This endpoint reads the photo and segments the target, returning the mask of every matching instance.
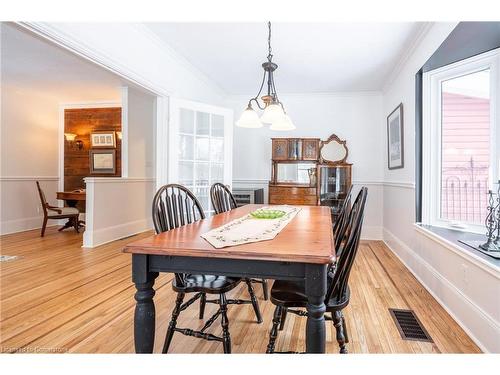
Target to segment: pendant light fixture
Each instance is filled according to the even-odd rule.
[[[263,126],[263,123],[270,124],[270,129],[280,131],[293,130],[295,127],[290,118],[285,112],[283,104],[279,101],[274,82],[274,72],[278,67],[277,63],[272,62],[271,33],[271,23],[268,21],[268,52],[267,61],[262,64],[264,71],[262,82],[259,91],[256,96],[250,99],[247,107],[236,123],[236,126],[248,128],[259,128]],[[258,113],[252,108],[252,101],[256,104],[259,109],[264,110],[260,119]],[[264,87],[267,82],[267,94],[261,97],[262,105],[259,101],[259,97]]]

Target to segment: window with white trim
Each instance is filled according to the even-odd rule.
[[[500,60],[500,51],[498,49],[424,73],[423,80],[423,184],[422,221],[426,224],[444,227],[450,227],[472,232],[483,233],[488,201],[488,190],[497,189],[500,176],[500,135],[499,131],[500,115],[500,78],[499,74]]]

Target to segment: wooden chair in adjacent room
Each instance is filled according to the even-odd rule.
[[[327,290],[325,301],[326,309],[325,320],[333,321],[336,331],[336,337],[341,353],[347,353],[346,343],[348,343],[347,329],[342,311],[350,302],[350,290],[348,284],[350,272],[358,250],[364,214],[364,209],[367,197],[367,188],[363,187],[359,193],[349,213],[348,224],[344,226],[345,235],[346,239],[337,261],[337,265],[333,274],[328,273]],[[271,302],[276,306],[273,319],[273,323],[267,348],[267,353],[274,353],[278,332],[278,328],[287,315],[284,311],[300,316],[307,316],[307,312],[301,309],[306,307],[307,301],[304,282],[281,280],[276,280],[271,289]]]
[[[259,306],[250,282],[245,279],[252,301],[228,299],[225,294],[234,289],[243,279],[235,277],[181,273],[176,273],[172,283],[172,288],[177,294],[175,305],[168,328],[162,352],[167,353],[175,332],[203,339],[222,342],[224,353],[231,353],[231,342],[227,312],[229,304],[252,304],[259,324],[262,322]],[[175,184],[170,184],[162,187],[158,190],[153,200],[152,214],[156,233],[168,231],[197,221],[205,218],[201,204],[191,191],[181,185]],[[177,327],[178,315],[192,304],[200,298],[200,317],[202,319],[206,303],[217,303],[220,307],[213,316],[207,320],[203,327],[199,330]],[[205,331],[221,316],[222,337],[216,336]],[[189,293],[195,293],[191,299],[183,303],[185,295]],[[207,294],[213,294],[219,297],[211,301],[206,298]]]
[[[229,211],[237,207],[236,201],[234,197],[228,187],[221,183],[214,183],[211,187],[210,192],[211,202],[213,207],[216,214],[218,214]],[[264,300],[269,300],[268,291],[268,287],[267,280],[263,279],[251,279],[251,283],[258,283],[262,284]]]
[[[44,237],[45,232],[48,219],[54,220],[67,219],[71,221],[77,233],[79,233],[79,209],[72,207],[59,207],[51,206],[47,201],[44,193],[40,186],[40,184],[37,180],[36,183],[44,215],[43,223],[41,230],[41,237]],[[65,227],[62,227],[58,230],[60,231]]]

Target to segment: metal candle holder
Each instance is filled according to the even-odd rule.
[[[496,205],[493,191],[491,190],[488,191],[489,199],[488,198],[489,203],[487,208],[488,212],[485,222],[487,241],[479,246],[482,250],[489,251],[500,252],[500,211],[500,183],[496,196]]]
[[[497,199],[497,204],[495,210],[496,214],[496,218],[497,232],[496,237],[494,241],[494,243],[497,247],[497,249],[500,249],[500,179],[498,182],[497,196],[496,201]]]

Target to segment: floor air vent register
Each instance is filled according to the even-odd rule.
[[[393,309],[389,309],[390,314],[393,318],[401,336],[405,340],[412,340],[417,341],[434,342],[430,336],[412,310]]]

